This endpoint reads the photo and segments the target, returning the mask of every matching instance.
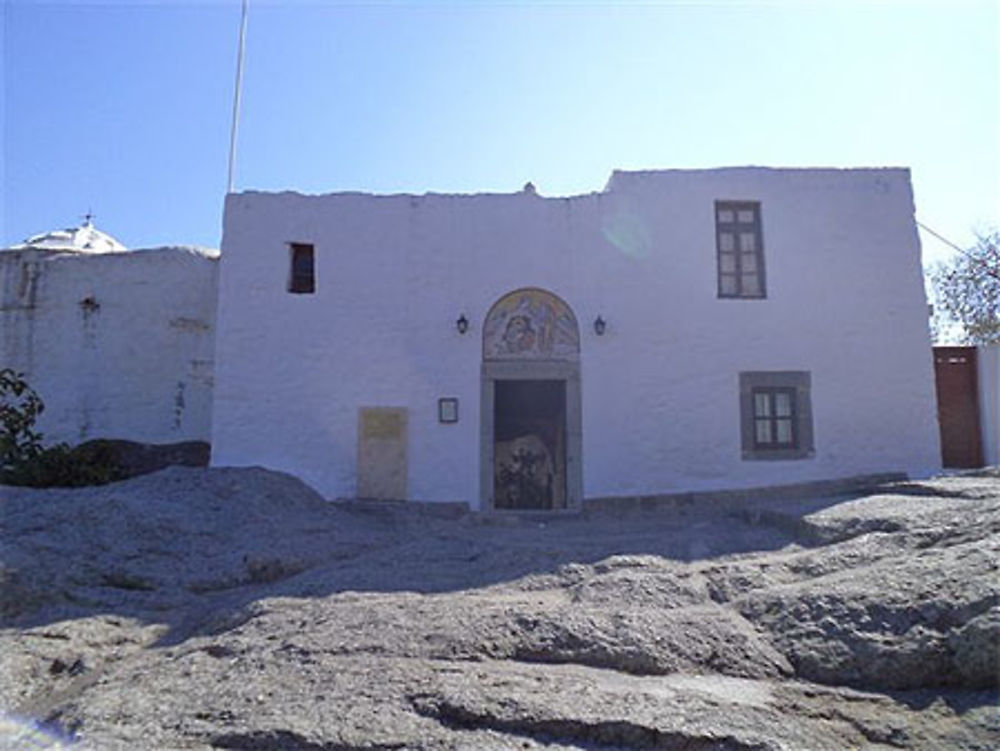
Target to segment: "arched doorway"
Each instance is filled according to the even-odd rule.
[[[481,465],[481,508],[487,510],[579,510],[582,492],[580,367],[579,362],[579,328],[571,308],[556,295],[538,288],[524,288],[506,294],[491,307],[483,326]]]

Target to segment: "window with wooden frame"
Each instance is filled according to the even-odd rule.
[[[748,460],[775,460],[808,458],[814,455],[813,430],[811,402],[811,377],[809,371],[747,371],[739,374],[742,459]]]
[[[297,243],[290,243],[290,273],[288,287],[289,293],[310,294],[315,292],[315,272],[314,249],[313,244]]]
[[[754,449],[793,449],[797,447],[797,433],[795,424],[796,414],[796,391],[791,388],[756,388],[752,390],[753,404],[753,418],[754,424],[753,439]]]
[[[718,297],[723,298],[766,298],[760,202],[717,201],[715,205],[718,275]]]

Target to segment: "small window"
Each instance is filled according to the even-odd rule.
[[[290,243],[291,270],[288,287],[289,293],[310,294],[315,292],[315,277],[314,248],[313,244]]]
[[[742,457],[749,460],[786,459],[801,459],[814,455],[811,401],[811,376],[807,371],[755,371],[739,373]]]
[[[754,449],[797,449],[797,432],[795,428],[796,410],[796,395],[794,389],[782,388],[756,388],[752,390],[754,412]]]
[[[715,218],[717,242],[718,276],[718,296],[725,298],[766,298],[764,274],[764,267],[760,204],[756,202],[720,202],[715,203]]]

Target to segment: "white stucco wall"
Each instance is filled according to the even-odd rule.
[[[162,248],[96,255],[35,250],[0,250],[2,277],[2,355],[0,365],[22,371],[46,404],[38,424],[46,443],[65,441],[73,444],[94,438],[117,438],[156,443],[209,439],[218,268],[216,254],[188,248]],[[84,304],[89,297],[97,306]]]
[[[993,344],[977,347],[980,422],[982,435],[983,457],[985,464],[1000,466],[1000,345]]]
[[[491,305],[511,289],[544,287],[567,302],[580,320],[584,496],[588,497],[757,486],[889,471],[926,474],[940,467],[931,350],[908,170],[787,170],[735,169],[615,173],[604,192],[566,198],[545,198],[527,193],[496,195],[235,194],[227,198],[222,251],[213,432],[214,465],[260,464],[297,474],[329,496],[354,496],[357,482],[357,411],[360,406],[403,406],[409,408],[409,498],[478,502],[481,325]],[[811,372],[816,455],[795,461],[746,461],[741,458],[738,373],[755,370],[799,370]],[[714,201],[761,201],[768,295],[766,300],[717,299]],[[286,293],[290,241],[315,244],[317,293],[309,296]],[[460,423],[437,424],[437,398],[459,397]],[[596,337],[591,324],[599,313],[608,323],[606,335]],[[463,313],[472,324],[467,335],[457,334],[454,322]]]

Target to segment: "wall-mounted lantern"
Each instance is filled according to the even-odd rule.
[[[598,315],[593,324],[594,330],[596,335],[600,336],[604,335],[607,325],[605,320],[599,315]]]
[[[468,329],[469,323],[465,315],[463,314],[455,321],[456,328],[459,334],[465,334]]]

